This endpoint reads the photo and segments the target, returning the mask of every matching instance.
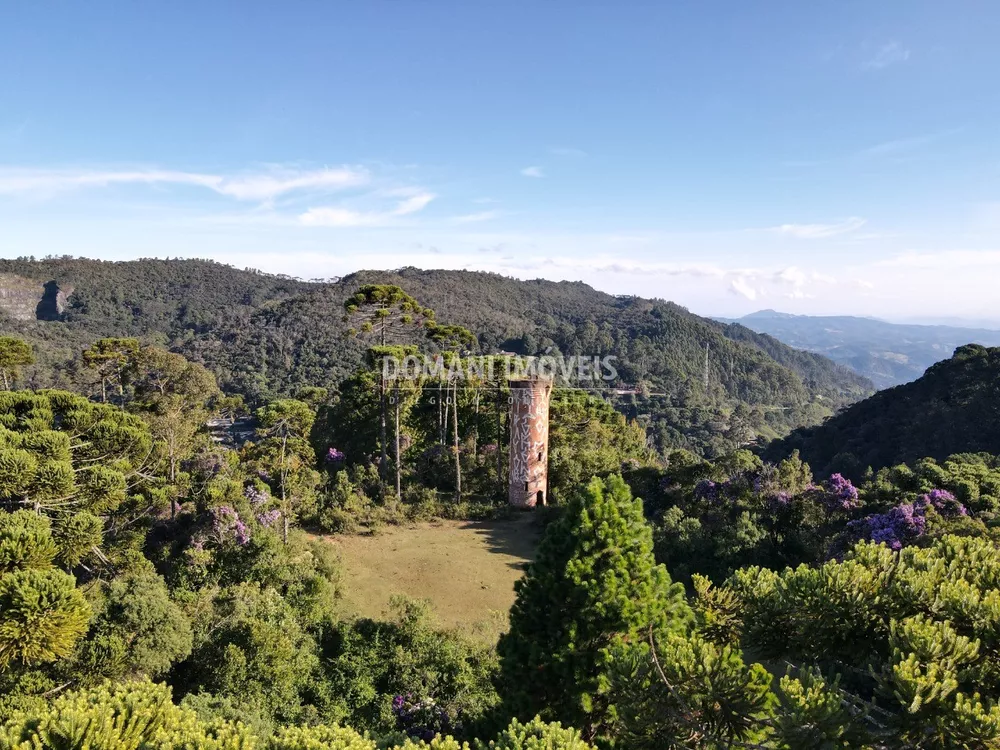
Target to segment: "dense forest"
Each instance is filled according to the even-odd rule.
[[[824,471],[838,471],[857,479],[868,467],[876,469],[926,457],[940,459],[957,452],[1000,452],[1000,349],[971,344],[957,348],[952,357],[933,365],[919,380],[882,391],[846,409],[818,426],[798,430],[768,449],[772,457],[797,449],[810,464]]]
[[[907,391],[911,431],[930,434],[941,419],[952,419],[929,453],[889,459],[852,477],[812,464],[799,432],[764,458],[748,449],[753,437],[685,449],[692,422],[669,421],[666,440],[646,409],[656,398],[695,398],[709,351],[709,390],[696,407],[755,423],[754,409],[841,400],[865,385],[812,357],[736,329],[706,322],[667,303],[606,297],[572,284],[521,283],[488,275],[410,271],[316,284],[260,276],[196,261],[155,264],[178,286],[156,298],[154,275],[127,290],[98,282],[103,265],[66,261],[66,275],[48,274],[67,294],[57,320],[9,322],[0,349],[0,750],[180,750],[184,748],[319,750],[504,748],[514,750],[1000,747],[1000,461],[992,438],[996,351],[966,346]],[[523,356],[551,348],[629,352],[621,384],[643,385],[617,405],[584,388],[557,388],[550,407],[549,506],[533,511],[542,536],[496,643],[436,625],[429,603],[400,597],[384,617],[361,617],[343,610],[344,569],[329,536],[373,535],[434,519],[506,519],[518,513],[505,504],[509,420],[505,379],[482,374],[462,382],[444,373],[391,379],[380,366],[382,356],[421,352],[455,364],[512,347]],[[331,322],[309,354],[306,309]],[[517,302],[552,291],[551,306],[520,313]],[[228,279],[230,308],[213,307],[210,291]],[[849,408],[827,425],[892,396],[896,389]],[[35,266],[26,261],[2,269],[21,276]],[[340,376],[318,364],[337,353]],[[962,422],[968,406],[982,421]]]
[[[813,424],[873,390],[871,383],[818,355],[802,352],[739,325],[725,325],[697,316],[669,302],[610,296],[580,283],[517,280],[493,274],[457,271],[361,272],[332,283],[296,281],[198,260],[146,260],[118,263],[70,259],[0,260],[0,275],[54,284],[71,291],[57,320],[8,320],[5,327],[34,342],[41,367],[26,372],[32,386],[75,387],[79,349],[99,337],[136,337],[166,347],[210,368],[224,391],[241,395],[253,406],[311,385],[335,390],[363,359],[365,347],[345,334],[341,310],[345,298],[365,283],[396,284],[452,323],[467,327],[475,336],[475,350],[487,354],[505,350],[524,355],[559,353],[617,357],[617,390],[629,391],[623,396],[606,387],[605,395],[646,426],[658,450],[680,447],[712,455],[784,434],[794,427]]]

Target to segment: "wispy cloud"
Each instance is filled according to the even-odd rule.
[[[770,228],[771,231],[799,239],[821,239],[836,236],[854,231],[865,225],[866,219],[859,217],[850,217],[840,222],[831,224],[785,224]]]
[[[729,288],[730,292],[737,295],[742,296],[749,300],[755,300],[758,295],[758,291],[743,278],[736,278],[731,281]]]
[[[535,166],[529,166],[522,169],[520,173],[526,177],[537,178],[541,178],[545,176],[545,175],[541,167]]]
[[[1000,267],[1000,250],[962,250],[958,249],[931,253],[921,253],[913,252],[901,254],[889,259],[875,262],[873,266],[885,268],[904,268],[934,270],[932,269],[945,269],[950,270],[995,267]]]
[[[502,215],[502,211],[497,210],[486,211],[456,216],[452,217],[451,221],[459,224],[476,223],[488,221],[498,218]]]
[[[89,188],[100,188],[124,184],[170,184],[200,187],[242,201],[268,201],[285,194],[300,191],[321,191],[359,186],[370,181],[367,169],[342,167],[333,169],[301,170],[285,168],[275,168],[259,172],[228,175],[159,169],[91,170],[47,169],[0,169],[0,194],[38,194],[49,195],[67,191]]]
[[[952,135],[962,132],[963,128],[959,127],[941,131],[894,139],[873,145],[858,152],[862,156],[886,156],[910,151],[924,147]]]
[[[380,211],[362,211],[344,207],[334,206],[310,208],[298,217],[300,223],[309,226],[340,227],[370,227],[389,226],[395,223],[399,217],[416,213],[423,210],[437,196],[428,192],[418,192],[402,199],[391,209]]]
[[[890,66],[906,62],[910,57],[910,51],[897,41],[889,41],[879,47],[874,55],[863,63],[863,67],[867,69],[876,70],[884,69]]]

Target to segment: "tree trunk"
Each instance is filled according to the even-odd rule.
[[[170,461],[170,467],[171,503],[171,521],[175,520],[177,510],[176,487],[175,483],[176,471],[176,459],[173,450],[171,450]]]
[[[438,435],[439,443],[443,444],[442,434],[443,414],[443,410],[441,400],[441,387],[439,381],[437,388],[438,421]]]
[[[496,434],[497,466],[498,487],[500,492],[503,493],[504,487],[502,447],[503,433],[502,422],[503,394],[498,381],[497,388],[497,401],[496,424],[497,430]]]
[[[478,386],[475,393],[474,403],[475,417],[473,431],[473,435],[472,454],[477,457],[478,453],[478,436],[480,405],[480,392]]]
[[[380,454],[381,460],[379,470],[380,476],[384,479],[386,475],[387,467],[387,419],[386,386],[384,371],[380,376]]]
[[[458,417],[458,384],[457,379],[453,390],[454,396],[454,402],[452,405],[452,417],[453,421],[456,483],[456,502],[460,502],[462,493],[461,480],[460,442],[459,438]]]
[[[444,392],[445,392],[443,408],[444,408],[444,414],[441,433],[441,445],[446,447],[447,443],[448,423],[449,419],[450,399],[450,385],[445,384]]]
[[[289,505],[286,495],[286,481],[285,460],[287,441],[287,435],[283,435],[282,440],[281,458],[279,468],[279,485],[281,501],[283,522],[283,543],[287,545],[288,541],[289,519]]]
[[[385,370],[384,365],[380,370],[380,455],[381,461],[379,469],[380,476],[385,480],[387,469],[387,420],[386,387]],[[386,343],[386,321],[383,317],[380,334],[381,345],[384,347]]]
[[[398,379],[395,384],[395,427],[394,431],[395,447],[395,475],[396,495],[397,501],[401,501],[401,489],[400,426],[400,393]]]

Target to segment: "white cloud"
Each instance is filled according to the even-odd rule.
[[[421,192],[404,199],[390,213],[395,216],[407,215],[421,211],[432,201],[437,197],[433,193],[425,192]]]
[[[838,223],[832,224],[784,224],[770,229],[773,231],[799,239],[822,239],[854,231],[865,225],[866,220],[860,217],[851,217]]]
[[[942,252],[928,253],[905,253],[890,259],[876,262],[872,265],[880,267],[922,269],[941,269],[954,270],[966,268],[978,268],[1000,266],[1000,250],[951,250]]]
[[[340,168],[298,172],[283,170],[273,174],[262,174],[225,178],[214,189],[223,194],[231,196],[239,200],[248,200],[263,201],[294,191],[339,189],[358,186],[367,183],[369,179],[368,170],[361,169]]]
[[[545,176],[543,171],[541,167],[535,166],[529,166],[522,169],[520,173],[524,176],[528,177],[537,178],[541,178]]]
[[[339,227],[376,227],[393,225],[398,217],[414,214],[424,209],[437,196],[428,192],[417,192],[401,199],[392,209],[381,211],[362,211],[336,206],[310,208],[298,216],[300,223],[310,226]],[[409,193],[413,189],[402,189],[397,191],[390,191],[396,194]]]
[[[731,292],[744,297],[749,300],[755,300],[758,295],[757,290],[749,284],[742,278],[737,278],[732,280],[729,287]]]
[[[334,169],[304,170],[277,168],[256,173],[245,173],[230,175],[155,169],[105,170],[29,169],[0,169],[0,194],[20,194],[37,193],[49,195],[70,190],[107,187],[118,184],[170,184],[200,187],[243,201],[267,201],[287,193],[299,191],[321,191],[358,186],[368,182],[369,175],[366,169],[342,167]]]
[[[807,277],[805,272],[795,266],[791,266],[777,273],[775,277],[777,281],[796,286],[800,286],[805,283]]]
[[[892,65],[902,63],[908,60],[910,56],[910,51],[897,41],[890,41],[880,46],[875,55],[864,63],[863,67],[867,69],[883,69]]]

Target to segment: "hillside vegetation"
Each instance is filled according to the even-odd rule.
[[[209,367],[225,391],[243,395],[253,404],[292,394],[305,385],[335,388],[362,363],[364,346],[344,334],[343,301],[364,283],[397,284],[450,322],[470,328],[482,353],[504,350],[525,354],[558,353],[617,357],[618,385],[637,391],[618,405],[648,426],[659,448],[684,447],[713,455],[764,438],[779,436],[794,427],[813,423],[872,391],[870,382],[820,356],[796,350],[739,325],[725,325],[694,315],[673,303],[604,294],[578,282],[521,281],[488,273],[407,269],[391,272],[361,272],[333,282],[306,282],[198,260],[143,260],[113,263],[79,259],[0,260],[0,272],[73,290],[58,321],[6,321],[3,328],[28,338],[36,347],[39,365],[27,373],[32,386],[72,386],[78,370],[77,353],[98,336],[135,336],[167,347]]]
[[[1000,453],[1000,349],[971,344],[958,348],[951,358],[935,364],[919,380],[880,392],[850,407],[816,427],[797,430],[769,450],[773,456],[783,455],[795,448],[812,467],[824,472],[838,471],[857,477],[866,467],[879,468],[926,457],[941,459],[952,453],[979,452]]]
[[[796,388],[819,402],[817,389],[755,346],[665,303],[598,297],[573,339],[537,340],[542,323],[512,340],[502,328],[476,336],[451,322],[464,314],[446,297],[442,316],[397,286],[362,285],[340,311],[326,307],[328,341],[371,348],[347,379],[303,384],[292,398],[245,394],[260,401],[240,440],[220,440],[207,426],[244,408],[203,365],[147,342],[157,336],[179,347],[217,343],[216,353],[241,352],[239,331],[228,342],[175,324],[180,308],[164,307],[161,329],[139,336],[92,339],[60,367],[35,362],[35,348],[14,335],[0,339],[0,749],[372,750],[602,749],[988,748],[1000,746],[1000,553],[1000,456],[953,451],[995,441],[998,351],[968,345],[916,383],[848,409],[862,414],[845,437],[892,414],[899,423],[882,442],[898,450],[903,439],[939,430],[941,460],[926,456],[851,479],[813,471],[797,451],[770,463],[748,450],[731,450],[710,460],[681,449],[653,451],[657,437],[592,393],[560,387],[551,398],[546,507],[523,513],[507,507],[512,425],[503,379],[480,378],[496,400],[445,376],[390,381],[377,365],[384,351],[438,352],[469,363],[466,348],[518,345],[525,352],[601,339],[649,373],[620,408],[637,411],[664,399],[662,419],[688,441],[716,415],[749,422],[783,407],[735,400],[711,366],[713,349],[732,356],[728,383],[749,399],[780,399]],[[59,346],[77,347],[91,325],[67,292],[57,321],[21,321],[22,330],[62,337]],[[336,284],[281,290],[251,311],[249,321],[340,293]],[[696,374],[675,391],[685,406],[669,404],[667,373],[696,372],[702,342],[710,354],[709,389],[698,396]],[[229,382],[269,382],[248,353]],[[304,374],[293,338],[285,338],[283,372]],[[28,376],[70,383],[76,392],[25,387]],[[531,285],[474,275],[474,282],[531,290]],[[194,300],[229,273],[206,272]],[[334,338],[345,313],[355,335]],[[59,352],[42,336],[36,348]]]

